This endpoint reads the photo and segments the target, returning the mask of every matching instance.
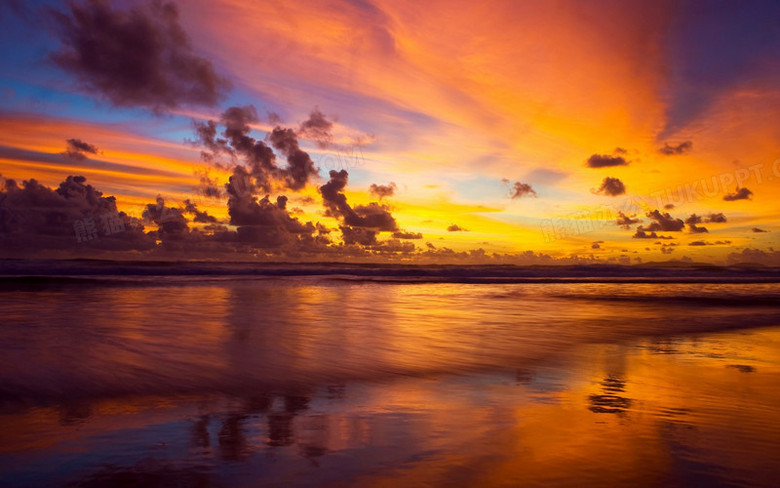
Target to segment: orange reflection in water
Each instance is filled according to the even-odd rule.
[[[291,278],[241,282],[206,279],[149,284],[68,285],[3,292],[3,311],[0,422],[0,481],[3,486],[89,485],[126,482],[245,486],[272,482],[364,486],[651,485],[689,483],[763,485],[777,474],[772,458],[780,445],[780,330],[777,326],[726,332],[707,332],[737,324],[773,322],[775,310],[759,298],[776,295],[776,285],[619,285],[569,284],[523,285],[389,284]]]

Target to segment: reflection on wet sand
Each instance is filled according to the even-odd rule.
[[[245,284],[89,289],[90,302],[80,300],[79,292],[36,291],[44,307],[33,310],[25,293],[5,293],[6,326],[0,329],[4,353],[0,360],[0,486],[256,486],[266,484],[301,486],[655,486],[722,485],[769,486],[779,473],[773,459],[780,446],[780,331],[773,309],[649,306],[644,294],[639,302],[600,300],[572,304],[563,299],[568,286],[497,286],[309,284],[290,280]],[[63,312],[84,309],[79,321],[61,319]],[[710,329],[733,329],[736,322],[758,328],[715,332]],[[761,287],[750,294],[773,292]]]
[[[66,291],[4,292],[0,308],[7,326],[0,330],[4,354],[0,377],[0,397],[22,398],[47,396],[73,400],[94,395],[178,393],[210,391],[244,391],[248,388],[381,379],[397,376],[466,373],[492,368],[518,367],[559,354],[578,343],[618,341],[639,336],[702,332],[748,326],[770,326],[780,322],[780,312],[771,307],[746,308],[685,306],[648,303],[647,295],[677,287],[680,294],[702,293],[703,285],[634,285],[635,304],[620,285],[465,285],[443,284],[407,285],[319,283],[273,280],[257,282],[224,284],[204,282],[202,286],[75,287]],[[619,296],[620,301],[584,300],[582,292],[565,299],[572,288]],[[745,285],[744,295],[778,295],[777,285]],[[709,285],[707,293],[714,294],[727,285]],[[669,348],[662,338],[650,347]],[[27,365],[30,356],[37,358],[34,368]]]
[[[607,413],[620,414],[625,413],[631,405],[631,399],[618,395],[625,391],[625,381],[609,376],[601,382],[603,393],[590,395],[589,400],[590,404],[589,409],[595,413]]]
[[[46,486],[51,479],[63,479],[75,486],[135,485],[142,486],[247,486],[276,482],[349,486],[415,486],[453,484],[480,486],[543,485],[683,485],[687,482],[766,486],[776,473],[771,461],[780,443],[780,394],[776,387],[780,378],[780,328],[674,339],[675,355],[659,352],[654,340],[585,346],[567,360],[511,372],[423,379],[397,379],[379,384],[358,382],[284,392],[253,392],[245,396],[224,395],[144,398],[128,403],[122,398],[97,400],[89,404],[37,408],[0,415],[0,426],[6,434],[2,459],[3,486]],[[754,373],[746,376],[741,369],[729,367],[735,356],[749,361]],[[726,358],[707,357],[706,350],[728,349]]]

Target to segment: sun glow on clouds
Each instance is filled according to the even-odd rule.
[[[202,53],[234,88],[219,107],[174,107],[168,116],[118,112],[116,124],[91,123],[106,106],[85,110],[81,121],[19,111],[0,115],[1,174],[18,179],[35,177],[52,186],[68,174],[82,174],[106,194],[117,195],[120,207],[135,215],[158,194],[176,202],[190,198],[204,169],[222,186],[231,172],[200,160],[200,150],[184,141],[192,136],[190,121],[215,119],[230,105],[256,104],[262,120],[251,124],[253,137],[261,139],[278,123],[264,114],[278,113],[285,127],[296,127],[316,106],[331,119],[335,147],[323,148],[301,135],[301,144],[321,171],[300,195],[288,194],[301,219],[338,225],[322,208],[317,187],[328,181],[328,169],[347,169],[350,174],[346,195],[351,205],[368,205],[370,183],[398,183],[398,192],[381,203],[390,207],[401,229],[425,235],[416,244],[506,252],[533,250],[562,256],[595,254],[604,259],[627,253],[654,260],[670,258],[655,242],[637,239],[598,213],[604,208],[630,211],[646,224],[660,193],[714,177],[763,163],[763,179],[741,182],[752,191],[752,199],[726,202],[722,195],[735,191],[736,184],[709,194],[675,200],[674,217],[725,211],[729,223],[711,225],[705,242],[731,242],[727,245],[687,246],[703,239],[683,231],[672,235],[679,243],[672,257],[690,255],[702,260],[721,261],[733,247],[768,247],[778,224],[780,175],[771,164],[780,156],[780,103],[776,52],[761,50],[736,75],[717,71],[739,55],[742,30],[732,29],[734,52],[692,65],[685,58],[691,45],[711,39],[705,27],[681,34],[695,18],[689,5],[672,2],[492,2],[482,4],[436,1],[421,6],[409,1],[254,2],[233,0],[195,0],[180,4],[179,21],[191,39],[192,57]],[[85,161],[54,161],[31,153],[58,154],[68,137],[79,137],[102,150]],[[545,222],[576,227],[583,218],[600,222],[587,232],[566,230],[552,240],[545,233]],[[502,178],[530,185],[536,194],[513,200]],[[223,220],[227,218],[225,200],[200,199],[198,204]],[[623,159],[625,164],[593,168],[585,164],[593,154]],[[625,194],[596,193],[606,176],[625,184]],[[701,85],[695,105],[680,102],[679,92]],[[755,14],[756,30],[765,28],[761,13]],[[662,153],[661,147],[681,145],[679,152]],[[159,135],[150,135],[149,123],[160,127]],[[769,228],[769,233],[750,233],[752,227]],[[702,82],[696,70],[708,70],[709,77]],[[595,249],[589,245],[594,241],[609,241]],[[189,52],[187,42],[174,47]],[[447,231],[453,224],[467,231]]]

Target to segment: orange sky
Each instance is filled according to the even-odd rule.
[[[200,160],[199,149],[186,142],[194,137],[190,120],[216,119],[227,106],[253,104],[259,113],[276,112],[293,128],[316,107],[336,123],[333,130],[342,147],[322,150],[303,136],[300,143],[320,168],[320,181],[312,181],[300,194],[287,193],[301,218],[335,227],[338,222],[325,214],[316,188],[328,180],[327,170],[347,168],[351,179],[346,194],[352,205],[370,202],[369,184],[396,182],[397,194],[385,200],[402,230],[423,233],[420,249],[428,242],[460,251],[479,248],[498,253],[541,252],[555,256],[638,257],[646,261],[687,258],[722,263],[728,254],[745,248],[768,249],[776,244],[780,210],[780,96],[777,52],[755,50],[752,32],[765,28],[760,11],[742,15],[743,23],[718,30],[733,50],[701,57],[701,48],[719,49],[710,26],[727,26],[733,13],[726,11],[699,16],[695,4],[622,2],[428,2],[424,7],[405,1],[254,2],[233,0],[199,0],[180,4],[180,22],[196,50],[233,84],[227,99],[217,106],[178,107],[165,114],[112,105],[97,93],[85,93],[80,85],[47,64],[42,51],[30,55],[42,76],[33,83],[19,74],[4,77],[2,85],[13,101],[0,115],[0,174],[19,180],[33,177],[54,188],[68,174],[81,174],[107,195],[116,195],[120,209],[140,218],[143,206],[160,194],[171,204],[195,197],[199,172],[206,170],[222,184],[230,173]],[[673,218],[724,213],[727,222],[704,224],[709,233],[665,232],[677,246],[672,254],[663,254],[658,239],[632,239],[636,225],[627,230],[614,225],[619,211],[636,215],[645,227],[652,222],[645,214],[669,202]],[[97,146],[101,152],[82,161],[55,160],[73,136]],[[622,156],[628,165],[590,169],[585,162],[594,154]],[[593,194],[605,177],[617,178],[626,186],[625,194],[610,196]],[[201,207],[228,223],[225,201],[196,197]],[[508,198],[515,180],[532,185],[537,197]],[[690,141],[690,150],[678,155],[662,155],[658,148]],[[738,185],[751,189],[751,199],[725,201]],[[357,135],[367,141],[357,153],[348,141]],[[260,140],[271,126],[263,122],[253,134]],[[704,180],[712,191],[688,190]],[[468,231],[448,232],[453,223]]]

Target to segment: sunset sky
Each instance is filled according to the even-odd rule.
[[[0,173],[7,181],[0,200],[0,247],[18,253],[85,256],[107,252],[192,257],[247,255],[277,259],[481,262],[493,259],[519,263],[591,261],[631,263],[674,260],[720,263],[780,262],[780,4],[773,1],[556,1],[426,2],[371,0],[286,1],[189,0],[176,3],[133,1],[30,2],[18,0],[0,6]],[[98,235],[78,239],[77,221],[95,219]],[[115,234],[101,226],[101,217],[123,211]],[[88,185],[117,201],[96,200]],[[34,177],[43,188],[22,183]]]

